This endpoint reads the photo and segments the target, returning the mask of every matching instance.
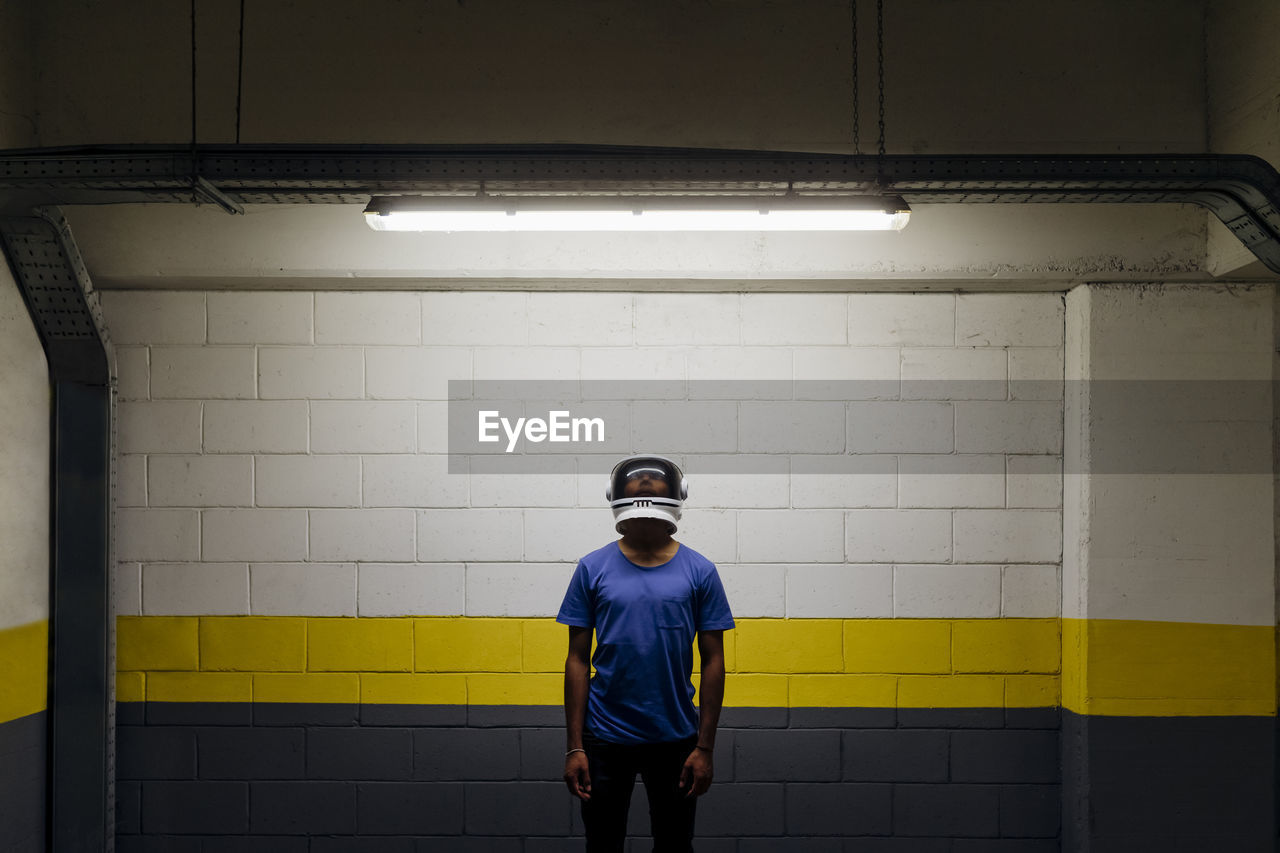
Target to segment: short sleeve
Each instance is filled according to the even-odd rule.
[[[579,561],[571,578],[556,619],[557,622],[568,625],[587,628],[595,628],[594,598],[591,593],[588,575],[585,562]]]
[[[721,580],[714,565],[710,565],[700,584],[696,630],[726,630],[734,628],[735,624]]]

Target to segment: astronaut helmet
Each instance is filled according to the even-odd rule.
[[[676,532],[681,513],[683,500],[687,497],[687,483],[679,466],[670,458],[648,454],[638,454],[624,458],[615,465],[609,478],[606,494],[615,518],[615,528],[620,534],[623,522],[635,518],[656,518],[666,522],[672,535]]]

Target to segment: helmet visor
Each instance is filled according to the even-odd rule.
[[[612,486],[612,496],[615,501],[623,499],[643,497],[681,500],[679,476],[672,464],[664,460],[651,458],[642,458],[629,461],[615,471]]]

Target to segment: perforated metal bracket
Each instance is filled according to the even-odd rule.
[[[0,217],[0,243],[20,288],[48,359],[50,375],[54,381],[70,381],[106,386],[109,382],[109,365],[100,326],[100,316],[96,322],[90,303],[92,289],[87,272],[65,219],[56,211],[49,210],[38,217]]]

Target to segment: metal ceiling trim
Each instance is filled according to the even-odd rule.
[[[901,195],[910,205],[986,203],[1192,203],[1213,212],[1269,269],[1280,273],[1280,174],[1267,162],[1251,155],[1005,156],[876,156],[767,151],[606,146],[241,146],[176,147],[172,146],[121,146],[0,152],[0,196],[51,204],[152,203],[193,203],[192,176],[198,176],[232,204],[358,204],[380,194],[457,194],[474,192],[481,183],[494,183],[514,194],[728,194],[771,191],[785,185],[802,192]]]

